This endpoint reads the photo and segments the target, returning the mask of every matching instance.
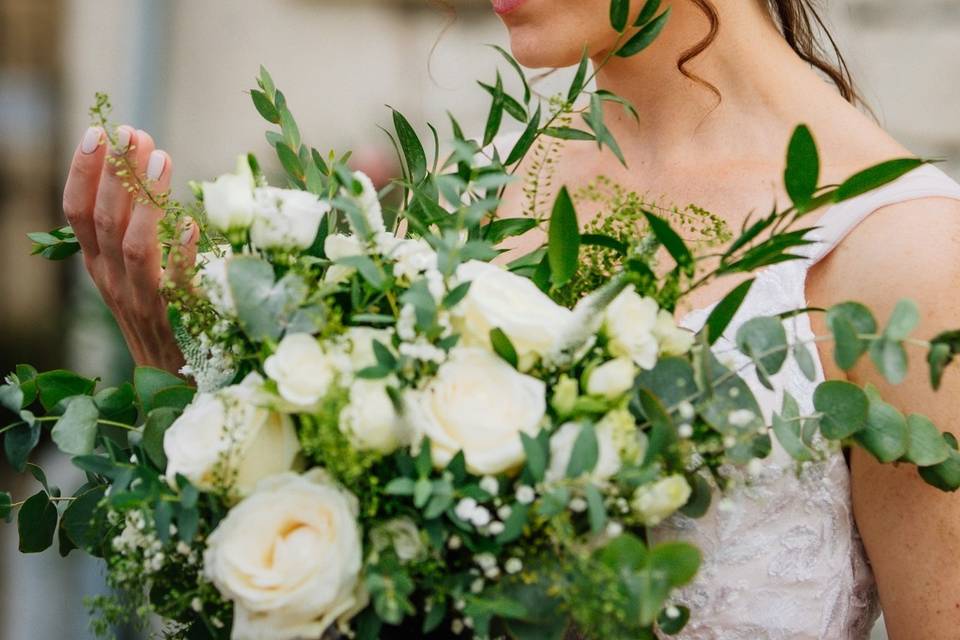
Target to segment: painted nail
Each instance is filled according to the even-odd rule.
[[[180,244],[185,245],[189,243],[192,238],[194,230],[193,227],[193,220],[188,217],[183,220],[183,230],[180,237]]]
[[[163,173],[165,167],[166,161],[165,153],[159,150],[155,150],[151,154],[149,158],[147,170],[147,178],[154,181],[159,179]]]
[[[81,152],[84,154],[90,154],[97,150],[100,145],[102,137],[102,130],[98,127],[89,127],[86,131],[82,139],[81,146]]]
[[[116,131],[116,145],[113,149],[114,154],[123,154],[129,149],[133,133],[132,129],[125,126],[120,126]]]

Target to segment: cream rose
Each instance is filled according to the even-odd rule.
[[[631,389],[635,379],[636,371],[632,360],[628,358],[616,358],[597,367],[589,373],[587,384],[588,394],[600,396],[610,399],[618,398]]]
[[[225,233],[247,229],[252,223],[256,206],[254,195],[254,178],[246,159],[242,156],[237,162],[237,173],[222,175],[213,182],[205,182],[201,185],[205,210],[210,225]]]
[[[343,366],[342,357],[338,354],[326,352],[314,337],[304,332],[285,336],[281,341],[275,353],[264,361],[264,370],[268,377],[276,382],[280,396],[294,407],[301,410],[308,410],[315,407],[323,399]]]
[[[366,605],[368,599],[361,585],[362,535],[357,521],[358,507],[356,497],[330,482],[323,470],[316,469],[303,475],[288,473],[269,478],[260,483],[255,492],[232,509],[208,539],[204,560],[205,575],[234,606],[233,640],[290,640],[321,637],[336,620],[345,623]]]
[[[252,373],[239,385],[225,388],[213,394],[199,394],[164,434],[164,451],[168,460],[166,478],[175,487],[177,474],[183,475],[199,488],[206,491],[228,486],[241,496],[249,493],[257,482],[264,477],[292,470],[301,449],[291,417],[263,408],[268,399],[262,390],[262,377]]]
[[[466,298],[453,310],[453,326],[462,336],[465,346],[481,346],[490,349],[490,331],[499,328],[509,337],[519,356],[521,370],[528,370],[540,358],[552,352],[558,343],[565,335],[572,317],[572,312],[554,302],[528,279],[518,276],[492,264],[476,261],[471,261],[459,266],[457,273],[458,280],[472,282]]]
[[[608,338],[608,347],[612,355],[619,357],[628,357],[638,366],[644,369],[651,369],[656,365],[659,348],[654,331],[657,323],[659,307],[653,299],[640,297],[631,285],[621,293],[606,310],[604,320],[604,330]]]
[[[671,356],[677,356],[685,354],[691,349],[695,341],[694,333],[678,326],[672,314],[665,310],[660,310],[654,327],[653,332],[659,344],[659,350],[662,355]]]
[[[576,441],[580,434],[583,427],[580,423],[565,423],[550,437],[550,464],[545,477],[548,482],[556,482],[566,477],[566,473]],[[588,474],[591,480],[595,482],[603,482],[608,480],[618,473],[622,465],[617,442],[612,425],[599,423],[595,428],[599,449],[598,461],[593,471]]]
[[[692,493],[691,488],[684,477],[680,475],[673,475],[653,483],[640,486],[636,491],[632,499],[632,507],[641,517],[644,523],[650,526],[655,526],[684,506]]]
[[[311,193],[305,191],[265,187],[257,189],[255,193],[256,209],[250,232],[252,244],[262,249],[308,249],[317,237],[318,228],[323,218],[330,210],[330,205]]]
[[[520,432],[533,436],[538,433],[546,411],[545,384],[541,381],[518,372],[496,355],[479,348],[460,347],[453,350],[448,361],[441,366],[433,380],[421,391],[406,393],[406,416],[417,438],[430,438],[433,461],[437,467],[444,467],[460,450],[464,452],[468,469],[473,473],[493,475],[516,469],[525,459]]]
[[[402,446],[410,445],[411,439],[409,430],[397,411],[389,395],[384,381],[356,379],[350,387],[350,399],[348,405],[341,411],[339,419],[340,428],[358,450],[375,451],[384,454],[392,453]]]

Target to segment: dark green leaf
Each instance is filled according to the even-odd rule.
[[[671,12],[670,7],[658,16],[646,24],[617,51],[616,55],[620,57],[627,58],[631,57],[639,53],[651,45],[660,34],[665,26]]]
[[[287,143],[278,143],[275,148],[279,159],[288,176],[296,182],[302,183],[305,177],[305,173],[304,168],[297,154],[289,147]]]
[[[680,510],[686,516],[692,518],[699,518],[704,516],[708,512],[712,499],[712,489],[708,482],[701,474],[698,473],[687,477],[688,484],[691,486],[692,492],[690,497],[687,502]]]
[[[538,223],[535,219],[527,217],[519,218],[507,218],[495,220],[485,227],[485,239],[492,244],[496,245],[501,243],[505,238],[521,235],[531,230],[536,227]]]
[[[954,492],[960,489],[960,453],[953,449],[950,449],[948,459],[936,465],[919,468],[920,476],[929,484],[943,491],[950,492]]]
[[[509,337],[499,328],[495,328],[490,331],[490,338],[491,344],[494,350],[499,356],[513,367],[516,368],[519,363],[518,355]]]
[[[689,275],[692,275],[695,267],[693,255],[682,239],[666,220],[648,211],[643,211],[644,215],[658,241],[664,246],[680,268]]]
[[[861,388],[849,382],[836,380],[825,382],[818,386],[814,393],[814,405],[817,411],[822,414],[821,433],[830,440],[842,440],[855,434],[864,428],[869,414],[869,402],[867,396]]]
[[[257,90],[251,90],[251,96],[255,107],[261,116],[270,123],[276,124],[280,124],[280,116],[276,108],[264,92]]]
[[[596,137],[592,134],[588,132],[568,127],[550,127],[543,129],[542,133],[547,136],[561,139],[570,140],[595,141]]]
[[[577,478],[586,473],[592,473],[599,459],[599,443],[594,426],[588,422],[581,426],[579,434],[575,442],[566,470],[566,478]]]
[[[144,425],[142,445],[149,459],[161,470],[165,470],[167,462],[163,446],[165,433],[179,415],[179,410],[162,406],[150,412]]]
[[[551,217],[548,233],[548,254],[551,280],[554,286],[562,286],[572,279],[578,267],[580,246],[580,236],[578,219],[574,205],[567,188],[562,187],[556,199]]]
[[[607,522],[607,515],[603,498],[598,488],[591,483],[584,488],[588,509],[588,516],[592,533],[597,534],[604,530]]]
[[[701,554],[697,548],[687,543],[681,542],[669,542],[655,546],[650,550],[649,561],[652,569],[664,572],[669,578],[671,586],[675,588],[683,586],[692,581],[698,570],[701,562]]]
[[[655,16],[661,5],[661,0],[646,0],[633,26],[640,27],[649,22]]]
[[[756,317],[743,324],[737,332],[736,343],[741,352],[753,359],[757,365],[763,382],[765,378],[779,372],[788,357],[788,346],[786,332],[782,322],[776,317]]]
[[[867,424],[866,428],[854,435],[857,442],[881,463],[891,463],[903,457],[907,452],[909,440],[906,418],[893,406],[882,401],[875,389],[868,389],[869,409]]]
[[[891,384],[900,384],[906,378],[908,370],[908,358],[905,348],[901,342],[894,341],[884,337],[870,344],[870,353],[871,359],[878,370]]]
[[[69,397],[80,395],[88,395],[92,393],[96,385],[96,381],[78,375],[72,372],[63,370],[56,370],[40,374],[35,378],[41,403],[45,411],[50,411],[62,400]]]
[[[423,180],[427,172],[427,160],[423,145],[410,123],[400,112],[393,110],[393,120],[398,140],[404,156],[412,184],[417,185]]]
[[[499,93],[499,98],[502,102],[504,110],[516,120],[522,123],[527,123],[527,113],[525,107],[518,101],[507,93],[503,92],[502,87]],[[498,98],[497,87],[481,82],[477,82],[491,97]]]
[[[98,507],[105,494],[105,486],[95,486],[77,495],[64,512],[61,525],[72,542],[79,548],[85,550],[90,550],[102,542],[99,537],[99,533],[94,526],[94,518]]]
[[[530,474],[534,482],[540,482],[544,477],[548,462],[548,449],[537,439],[531,437],[525,433],[521,432],[521,436],[522,442],[526,456],[526,467]]]
[[[925,467],[940,464],[949,458],[951,449],[944,439],[942,434],[928,418],[918,414],[911,414],[907,419],[908,435],[909,441],[907,450],[906,459],[920,467]]]
[[[38,553],[44,551],[52,545],[58,522],[58,513],[55,505],[45,492],[41,490],[26,501],[22,506],[18,514],[19,550],[23,553]]]
[[[64,413],[53,427],[51,434],[53,440],[61,451],[69,455],[85,455],[91,453],[95,446],[99,413],[92,398],[85,396],[78,396],[71,399]]]
[[[156,395],[161,391],[173,387],[181,387],[185,385],[185,381],[164,370],[151,367],[142,366],[136,368],[134,372],[134,386],[144,414],[149,413],[154,407]]]
[[[510,65],[517,73],[524,87],[524,102],[529,103],[531,99],[531,91],[525,74],[516,59],[500,46],[496,45],[490,45],[505,58]]]
[[[12,499],[10,494],[6,492],[0,492],[0,521],[9,522],[12,508]]]
[[[30,454],[39,442],[41,431],[40,423],[35,422],[31,424],[20,424],[9,431],[5,434],[4,447],[7,458],[12,467],[18,472],[24,472]]]
[[[756,279],[751,278],[740,284],[723,298],[711,312],[706,322],[708,344],[713,345],[721,337],[740,308]]]
[[[812,134],[807,126],[801,124],[794,132],[788,148],[787,165],[785,172],[785,184],[788,194],[798,210],[803,211],[812,198],[817,188],[820,174],[820,160]]]
[[[482,146],[486,147],[491,144],[498,134],[501,127],[504,109],[504,96],[501,78],[498,72],[494,95],[486,122]]]
[[[587,72],[589,67],[590,61],[589,55],[587,49],[585,48],[581,57],[580,63],[572,81],[567,97],[568,102],[574,102],[583,90]]]
[[[834,198],[835,203],[845,201],[866,193],[890,183],[924,164],[923,160],[912,158],[906,158],[887,161],[856,174],[842,183],[836,191]]]
[[[541,112],[542,108],[539,104],[534,114],[530,119],[527,126],[513,147],[504,164],[506,166],[512,165],[520,161],[527,153],[536,139],[539,129],[541,118]]]
[[[612,0],[610,7],[610,19],[611,25],[616,32],[621,33],[625,31],[629,17],[630,7],[630,0]]]
[[[511,507],[511,512],[504,522],[504,530],[496,537],[496,541],[500,544],[506,544],[517,540],[522,534],[525,526],[528,520],[529,510],[529,506],[519,503],[514,503]]]
[[[659,631],[667,635],[675,635],[679,633],[684,629],[690,618],[691,613],[689,608],[685,606],[675,606],[674,608],[679,614],[675,617],[671,617],[667,615],[669,608],[664,610],[658,618],[657,625]]]

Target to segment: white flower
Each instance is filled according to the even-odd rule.
[[[556,482],[566,477],[567,468],[571,458],[576,441],[580,434],[583,425],[571,422],[560,427],[550,438],[550,464],[544,478],[549,482]],[[601,483],[613,477],[621,469],[621,461],[617,444],[614,438],[614,429],[599,422],[595,429],[599,447],[599,455],[597,463],[593,471],[588,474],[593,481]]]
[[[408,517],[398,517],[383,523],[371,531],[370,538],[375,549],[381,550],[389,547],[393,548],[401,562],[410,562],[423,557],[426,552],[426,547],[421,533],[414,522]]]
[[[350,399],[348,405],[340,413],[340,427],[357,449],[363,451],[374,451],[384,454],[392,453],[401,447],[410,444],[411,438],[404,422],[398,414],[393,402],[387,392],[387,384],[381,380],[356,379],[350,386]]]
[[[337,619],[343,623],[367,605],[367,597],[360,580],[362,561],[361,533],[357,521],[357,499],[329,481],[322,470],[316,469],[304,475],[284,474],[264,480],[253,494],[231,510],[208,539],[204,560],[205,574],[225,598],[233,601],[235,612],[232,638],[236,640],[294,640],[298,638],[319,638]]]
[[[530,280],[491,264],[477,261],[469,261],[458,268],[457,277],[460,282],[472,282],[469,291],[464,299],[453,311],[454,328],[461,334],[464,345],[491,348],[489,335],[492,329],[501,329],[510,339],[520,359],[521,370],[528,370],[539,359],[552,352],[565,334],[572,317],[571,311],[555,303]]]
[[[236,309],[231,290],[229,285],[227,267],[231,256],[229,250],[222,258],[213,252],[202,253],[198,258],[200,286],[215,309],[222,314],[230,316],[236,314]]]
[[[358,371],[376,365],[377,361],[374,350],[373,343],[377,341],[387,348],[392,344],[392,334],[390,330],[384,329],[376,329],[368,327],[352,327],[347,330],[345,337],[349,347],[349,353],[350,365],[353,371]]]
[[[484,476],[479,483],[479,487],[492,496],[496,496],[499,492],[499,483],[495,477],[491,476]]]
[[[396,245],[387,252],[389,258],[395,261],[394,272],[395,277],[411,282],[415,280],[419,275],[437,270],[438,260],[436,252],[424,239],[405,239],[397,241]]]
[[[362,243],[354,236],[349,236],[338,234],[331,234],[325,239],[324,250],[327,258],[332,261],[336,261],[345,258],[364,254]]]
[[[245,157],[238,160],[236,174],[224,174],[212,182],[203,182],[202,187],[204,206],[209,223],[215,228],[226,233],[248,228],[253,220],[255,208],[254,191],[254,178]]]
[[[523,485],[516,489],[516,498],[518,503],[527,505],[532,503],[535,499],[536,495],[534,490],[531,486]]]
[[[440,367],[436,375],[422,391],[407,392],[407,417],[418,438],[430,438],[433,463],[438,467],[446,466],[459,451],[463,450],[468,470],[479,475],[499,473],[516,469],[525,459],[520,433],[536,436],[546,412],[545,385],[542,381],[518,372],[496,355],[481,349],[461,347],[452,350],[450,359]]]
[[[276,382],[280,396],[296,408],[306,410],[314,407],[326,395],[338,372],[338,365],[336,359],[325,351],[314,337],[307,333],[288,334],[281,340],[276,352],[264,361],[264,370],[268,377]]]
[[[467,497],[460,500],[454,510],[457,517],[464,521],[468,521],[472,519],[474,511],[477,509],[478,505],[477,500]]]
[[[608,346],[612,355],[619,357],[630,357],[639,368],[650,369],[656,365],[659,348],[654,331],[657,323],[658,305],[653,299],[639,297],[632,285],[622,292],[606,310],[604,322],[604,328],[609,340]]]
[[[587,384],[587,390],[590,395],[602,396],[612,400],[620,397],[632,388],[636,375],[636,371],[632,360],[621,357],[604,363],[590,372]]]
[[[523,566],[522,562],[519,558],[513,557],[507,560],[504,566],[507,573],[512,575],[518,573],[522,570]]]
[[[687,353],[695,343],[695,336],[691,331],[678,327],[672,314],[665,310],[660,310],[653,331],[654,335],[659,343],[659,350],[661,355],[670,356],[678,356]]]
[[[556,412],[562,416],[566,416],[570,414],[574,411],[579,394],[579,384],[576,379],[563,373],[554,387],[554,392],[551,401],[551,405]]]
[[[330,210],[330,205],[308,191],[263,187],[255,190],[256,209],[250,232],[252,244],[262,249],[307,249],[312,245],[317,236],[319,226],[323,218]]]
[[[691,488],[684,477],[680,475],[673,475],[651,484],[643,485],[637,489],[632,500],[632,507],[646,525],[655,526],[685,505],[691,494]]]
[[[359,194],[352,188],[343,190],[342,194],[353,201],[366,224],[367,230],[375,236],[386,231],[379,196],[371,179],[364,173],[358,171],[353,173],[353,177],[359,190]],[[362,229],[352,229],[356,235],[362,236]]]
[[[215,394],[199,394],[164,434],[164,450],[168,460],[166,476],[172,486],[176,486],[176,475],[183,475],[201,490],[211,490],[222,485],[231,487],[242,496],[248,493],[261,478],[291,470],[301,449],[291,417],[264,408],[267,398],[262,389],[262,377],[251,373],[242,384],[225,388]]]

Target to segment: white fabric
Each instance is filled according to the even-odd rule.
[[[865,640],[879,612],[876,588],[853,519],[848,468],[840,452],[824,462],[807,465],[799,474],[793,460],[774,439],[774,448],[758,478],[728,496],[732,509],[719,509],[716,499],[704,518],[693,520],[679,515],[653,531],[654,542],[681,538],[699,546],[705,559],[697,579],[680,593],[675,602],[692,607],[690,625],[677,638],[684,640]],[[960,198],[960,186],[933,166],[924,166],[879,190],[831,208],[822,218],[813,237],[819,242],[803,248],[806,259],[776,265],[761,271],[741,310],[715,349],[738,366],[747,360],[733,350],[732,339],[741,323],[753,317],[806,308],[805,282],[808,269],[827,254],[868,215],[882,207],[924,197]],[[775,388],[788,390],[799,402],[803,412],[812,412],[812,392],[823,379],[823,367],[814,349],[818,380],[809,382],[792,359],[774,379]],[[782,398],[762,387],[751,373],[747,378],[769,421],[771,411],[779,410]],[[786,321],[787,333],[804,341],[814,338],[808,316],[802,315]],[[682,323],[695,331],[703,325],[712,307],[690,313]]]

